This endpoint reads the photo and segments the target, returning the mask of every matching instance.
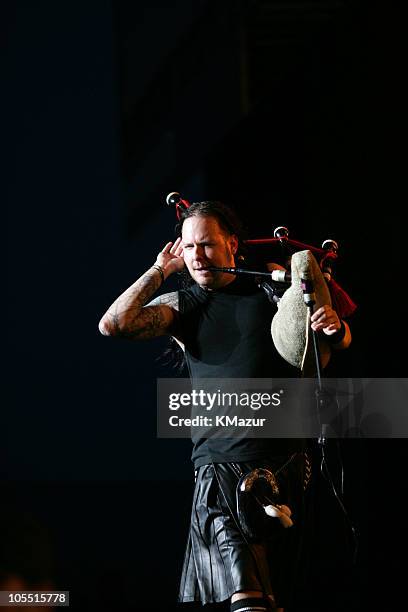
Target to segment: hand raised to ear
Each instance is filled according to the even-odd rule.
[[[166,279],[171,274],[175,272],[180,272],[184,268],[185,264],[183,256],[183,248],[181,240],[181,236],[174,243],[169,241],[158,255],[155,263],[161,267]]]

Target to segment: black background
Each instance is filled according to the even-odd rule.
[[[97,329],[99,319],[113,299],[151,265],[160,247],[173,236],[175,212],[164,205],[166,194],[177,189],[189,200],[220,199],[238,208],[252,237],[269,236],[276,225],[288,225],[293,238],[319,246],[325,238],[335,238],[341,245],[336,277],[359,305],[352,324],[354,344],[337,362],[338,375],[364,377],[403,377],[405,319],[404,288],[403,162],[404,70],[402,19],[398,4],[351,2],[215,2],[195,0],[143,2],[92,0],[83,2],[19,1],[3,4],[4,181],[8,211],[8,278],[4,314],[6,376],[1,432],[1,577],[18,576],[26,587],[44,584],[71,591],[72,605],[91,609],[173,609],[186,536],[192,486],[189,441],[157,440],[155,433],[155,378],[171,374],[156,361],[167,344],[163,339],[138,344],[102,338]],[[398,560],[404,552],[405,439],[343,441],[347,508],[361,531],[359,564],[351,570],[348,532],[338,507],[321,482],[316,496],[316,540],[309,581],[294,609],[355,610],[373,605],[387,609],[402,607],[402,576]]]

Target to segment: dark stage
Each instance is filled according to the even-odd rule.
[[[168,345],[164,337],[141,343],[102,337],[97,323],[111,302],[154,262],[157,252],[174,237],[175,211],[165,204],[166,194],[177,190],[190,201],[221,200],[236,207],[246,224],[249,237],[270,236],[277,225],[288,226],[291,238],[318,246],[328,237],[337,240],[340,248],[334,276],[359,306],[350,323],[354,342],[333,364],[333,376],[364,378],[404,378],[406,327],[403,202],[402,123],[405,116],[402,12],[397,4],[358,1],[190,0],[141,2],[128,0],[40,1],[19,0],[3,3],[3,24],[4,178],[8,215],[7,347],[0,455],[0,591],[17,584],[21,590],[69,590],[72,608],[91,610],[199,610],[200,606],[175,604],[186,538],[193,487],[190,441],[156,438],[156,378],[175,375],[159,358]],[[357,562],[353,567],[350,532],[336,500],[318,474],[319,457],[316,443],[313,542],[295,601],[290,611],[405,610],[403,562],[407,544],[403,501],[407,494],[407,445],[402,433],[394,430],[390,438],[341,440],[347,509],[360,534]],[[166,291],[175,290],[175,280],[169,279]]]

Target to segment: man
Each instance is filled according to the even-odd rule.
[[[299,535],[302,524],[302,506],[307,483],[305,462],[307,458],[301,441],[253,439],[227,440],[194,439],[193,456],[196,480],[190,535],[184,563],[180,592],[180,601],[200,600],[202,604],[221,602],[230,598],[232,612],[282,608],[292,588],[293,572],[299,552]],[[234,267],[241,248],[239,222],[229,207],[217,202],[202,202],[191,205],[181,217],[181,236],[173,243],[169,242],[158,255],[155,264],[117,299],[102,318],[99,327],[102,334],[137,339],[145,339],[167,334],[172,335],[183,349],[192,380],[203,378],[278,378],[293,373],[278,354],[271,339],[270,325],[274,310],[266,295],[249,280],[242,280],[230,274],[211,271],[210,267]],[[279,478],[284,503],[292,506],[298,523],[296,528],[275,530],[265,542],[250,542],[244,537],[235,512],[235,492],[239,477],[257,467],[264,467],[274,472]],[[312,315],[312,328],[333,339],[336,348],[345,348],[351,341],[349,328],[329,305],[324,305]],[[148,302],[170,274],[181,271],[186,267],[194,283],[191,288],[162,295]]]

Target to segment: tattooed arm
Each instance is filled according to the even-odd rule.
[[[147,339],[167,334],[177,336],[178,302],[178,292],[165,294],[149,302],[150,299],[168,276],[175,271],[181,270],[184,264],[180,239],[173,244],[169,242],[157,258],[155,266],[159,266],[163,272],[153,266],[132,285],[112,304],[99,323],[99,330],[103,335],[123,337],[133,339]]]

